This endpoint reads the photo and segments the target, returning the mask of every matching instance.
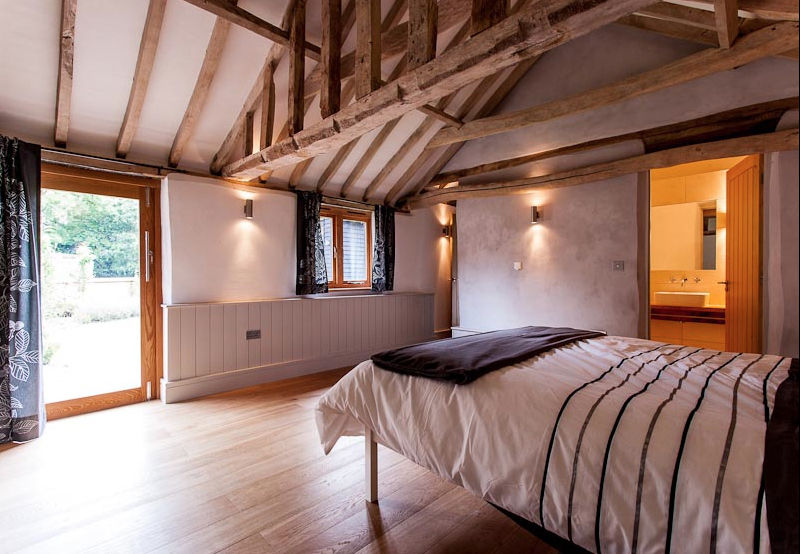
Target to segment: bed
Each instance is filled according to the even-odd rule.
[[[593,552],[770,552],[770,532],[781,534],[796,515],[796,507],[777,510],[786,481],[769,491],[771,479],[793,479],[783,473],[794,464],[793,487],[797,487],[797,460],[787,462],[779,447],[766,461],[774,468],[763,472],[767,424],[775,414],[776,391],[792,372],[794,379],[793,401],[794,449],[796,457],[797,361],[776,356],[721,352],[623,337],[605,336],[570,342],[493,371],[466,385],[389,371],[368,360],[354,368],[320,399],[316,412],[318,431],[326,454],[343,435],[366,435],[368,499],[377,499],[375,445],[376,441],[535,527],[557,535],[572,545]],[[445,339],[449,349],[459,350],[460,339]],[[774,517],[768,522],[767,506],[773,506]]]

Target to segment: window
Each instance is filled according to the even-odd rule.
[[[371,214],[367,213],[337,208],[323,207],[320,214],[326,266],[330,288],[344,288],[367,287],[371,286]]]

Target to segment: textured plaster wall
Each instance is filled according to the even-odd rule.
[[[234,188],[213,180],[172,173],[164,182],[162,189],[163,301],[168,304],[221,301],[245,301],[293,296],[295,291],[296,205],[294,194],[250,187]],[[451,311],[449,242],[441,237],[442,224],[449,220],[453,208],[439,206],[396,217],[396,245],[395,290],[399,292],[435,292],[435,330],[449,329]],[[242,217],[245,198],[254,199],[254,218],[248,221]]]
[[[611,334],[633,336],[639,335],[641,291],[647,285],[638,268],[640,246],[638,232],[641,209],[638,196],[646,193],[646,182],[640,182],[636,174],[589,185],[542,191],[526,195],[460,200],[458,204],[458,249],[460,326],[467,329],[487,330],[525,325],[562,325],[605,330]],[[530,225],[530,205],[541,205],[542,219],[539,225]],[[622,260],[625,265],[625,271],[612,271],[613,260]],[[522,262],[522,269],[516,272],[512,266],[515,261]]]
[[[800,199],[798,195],[799,168],[798,151],[766,154],[765,158],[764,215],[764,301],[764,352],[796,357],[800,356],[800,333],[798,329],[800,314],[798,295],[800,288],[798,276],[800,269],[800,258],[797,247],[800,243],[798,214]]]

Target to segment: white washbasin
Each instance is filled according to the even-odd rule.
[[[659,305],[693,307],[702,307],[707,306],[710,292],[655,292],[654,304]]]

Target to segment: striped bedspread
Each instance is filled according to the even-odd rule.
[[[372,428],[381,443],[481,497],[592,552],[770,552],[762,468],[766,428],[773,411],[776,389],[788,377],[790,358],[721,352],[619,337],[603,337],[577,342],[494,372],[464,386],[388,372],[364,361],[321,398],[316,415],[323,447],[329,452],[339,436],[363,434],[364,424]]]

